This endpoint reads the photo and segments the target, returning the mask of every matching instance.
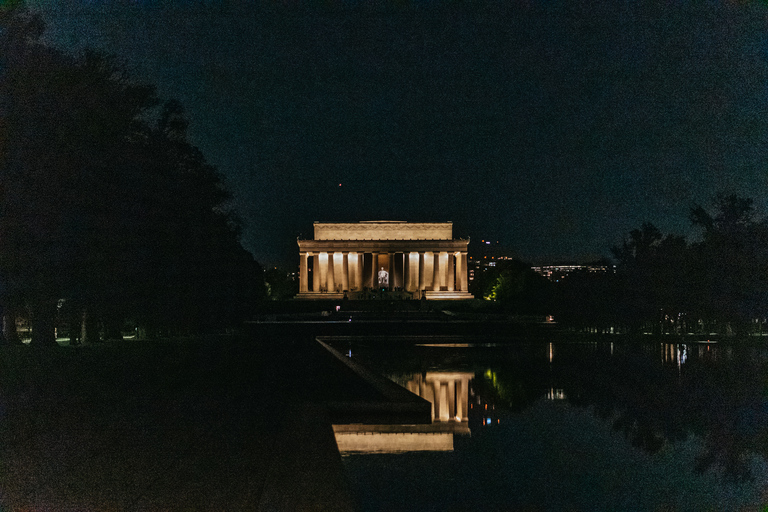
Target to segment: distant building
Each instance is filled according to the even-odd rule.
[[[506,260],[512,260],[516,257],[508,255],[509,251],[502,246],[499,241],[481,239],[479,244],[473,244],[472,254],[469,258],[468,273],[469,282],[471,283],[483,272],[497,266],[498,262]]]
[[[600,264],[591,264],[581,265],[570,264],[566,265],[553,265],[535,266],[531,267],[532,270],[554,282],[557,282],[566,277],[571,273],[578,271],[585,271],[591,273],[602,273],[615,272],[615,266]]]
[[[452,222],[432,223],[411,223],[399,221],[365,221],[357,223],[314,223],[314,240],[298,240],[300,255],[299,290],[298,299],[344,298],[361,299],[383,294],[402,298],[451,299],[468,299],[473,297],[468,291],[468,263],[467,252],[468,240],[452,239]]]

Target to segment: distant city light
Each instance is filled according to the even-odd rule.
[[[595,273],[615,273],[616,271],[615,264],[614,266],[604,265],[549,265],[547,266],[535,266],[531,267],[532,270],[552,281],[558,282],[572,272],[583,271],[594,274]]]

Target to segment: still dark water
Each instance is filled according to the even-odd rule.
[[[454,451],[345,455],[343,459],[353,490],[365,511],[452,510],[680,510],[763,510],[768,501],[768,354],[763,348],[744,348],[710,344],[628,344],[604,342],[576,343],[519,343],[499,344],[454,339],[383,346],[374,340],[336,343],[336,347],[409,388],[436,376],[468,376],[469,386],[455,386],[458,405],[462,389],[466,389],[466,419],[472,434],[454,437]]]

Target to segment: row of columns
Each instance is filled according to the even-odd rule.
[[[475,375],[462,372],[454,373],[428,372],[424,375],[418,374],[414,375],[406,384],[406,388],[413,393],[429,401],[432,405],[432,421],[467,421],[468,415],[469,380]]]
[[[407,291],[427,290],[468,291],[467,268],[467,252],[426,252],[384,253],[388,255],[388,265],[389,287],[401,287]],[[365,288],[378,288],[379,253],[371,253],[371,272],[364,277],[364,266],[365,252],[336,252],[300,252],[300,292],[309,292],[309,258],[313,258],[312,291],[359,291]],[[395,275],[395,254],[403,256],[402,274]]]

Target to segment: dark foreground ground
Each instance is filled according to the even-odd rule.
[[[292,318],[286,322],[270,319],[251,324],[243,336],[169,341],[125,341],[74,348],[64,347],[0,346],[0,511],[185,510],[355,510],[331,428],[332,415],[340,412],[323,404],[373,403],[381,399],[380,393],[314,341],[317,335],[354,336],[375,335],[380,341],[405,334],[450,336],[465,335],[527,339],[551,339],[559,333],[552,326],[494,322],[484,318],[467,321],[460,315],[441,312],[347,312],[343,309],[317,322],[315,318]]]
[[[349,385],[356,378],[310,338],[278,340],[254,336],[167,341],[128,341],[77,348],[66,347],[39,349],[29,346],[0,347],[0,510],[353,510],[327,413],[317,405],[326,400],[367,400],[373,392],[363,385]]]

